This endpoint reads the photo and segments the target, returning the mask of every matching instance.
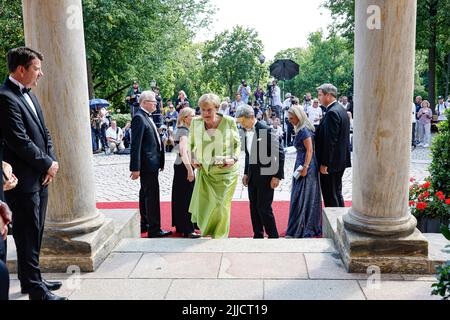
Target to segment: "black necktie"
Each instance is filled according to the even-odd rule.
[[[25,87],[21,90],[22,94],[28,93],[27,94],[32,90],[29,88],[25,88]]]

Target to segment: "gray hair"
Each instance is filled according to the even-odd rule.
[[[317,91],[321,90],[323,93],[324,94],[330,94],[336,98],[337,98],[337,92],[338,92],[337,88],[333,85],[329,83],[326,83],[317,88]]]
[[[247,105],[241,105],[237,110],[235,114],[235,118],[237,119],[243,117],[249,119],[255,116],[254,111],[254,110],[251,106]]]
[[[215,106],[216,110],[218,110],[221,102],[219,97],[217,95],[213,94],[205,94],[199,99],[198,104],[201,108],[203,104],[204,105],[211,105]]]
[[[155,101],[156,100],[155,93],[152,91],[146,91],[142,92],[139,98],[139,103],[142,107],[143,102],[146,101],[151,100]]]

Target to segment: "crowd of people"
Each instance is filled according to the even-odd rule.
[[[321,237],[322,196],[327,207],[343,207],[342,184],[343,173],[350,165],[350,137],[352,108],[344,96],[339,104],[336,86],[325,84],[318,88],[318,98],[314,100],[310,94],[305,95],[304,104],[299,104],[298,98],[288,94],[282,107],[270,105],[263,111],[257,101],[251,105],[248,85],[243,81],[236,94],[236,99],[232,104],[226,99],[222,101],[214,94],[205,94],[198,100],[199,116],[193,108],[180,108],[176,125],[174,148],[177,158],[174,164],[174,174],[172,192],[172,222],[177,233],[189,238],[207,237],[220,238],[228,237],[230,226],[231,202],[238,180],[240,164],[244,167],[243,185],[248,187],[251,219],[255,238],[278,238],[279,234],[272,208],[274,192],[284,177],[285,140],[278,113],[283,115],[293,130],[287,144],[292,146],[297,154],[291,194],[291,202],[286,237],[300,238]],[[132,136],[130,166],[132,180],[140,179],[141,186],[140,195],[141,231],[151,238],[170,236],[172,232],[161,229],[158,175],[165,165],[165,149],[158,127],[152,117],[158,103],[154,91],[143,91],[139,98],[140,109],[132,120],[131,128]],[[239,156],[242,149],[246,152],[245,163],[239,164]],[[261,117],[261,112],[266,113],[266,118]]]
[[[265,93],[260,86],[253,94],[245,80],[238,87],[235,101],[221,100],[216,94],[205,94],[199,99],[197,108],[191,107],[185,91],[180,91],[174,105],[170,100],[163,108],[163,100],[156,85],[149,91],[140,91],[138,83],[134,83],[126,99],[131,105],[132,121],[121,129],[104,108],[96,109],[91,118],[94,150],[100,146],[112,152],[121,152],[128,149],[130,154],[130,177],[134,180],[140,179],[139,205],[141,216],[141,231],[151,238],[166,237],[173,232],[161,230],[159,172],[164,170],[167,147],[177,154],[172,189],[172,223],[177,232],[188,238],[208,237],[227,238],[230,230],[231,202],[238,182],[240,165],[244,170],[243,183],[248,189],[251,222],[255,239],[280,237],[272,207],[274,191],[285,177],[292,179],[290,206],[286,238],[322,237],[322,198],[326,207],[344,207],[342,180],[345,169],[351,166],[351,132],[353,113],[353,102],[345,97],[338,97],[338,89],[333,84],[324,84],[317,88],[317,99],[307,92],[302,102],[288,93],[282,103],[280,89],[275,79]],[[0,193],[0,299],[8,299],[9,277],[6,267],[6,237],[11,222],[17,252],[18,276],[22,292],[34,300],[66,300],[52,292],[60,288],[63,283],[42,279],[39,262],[48,198],[48,187],[58,175],[59,167],[52,141],[38,98],[30,91],[42,76],[42,54],[26,46],[9,50],[7,57],[9,76],[0,88],[0,168],[3,184]],[[433,117],[429,102],[418,97],[413,108],[413,122],[419,122],[415,129],[423,146],[428,146],[430,122]],[[296,153],[295,171],[284,174],[285,147],[291,147]],[[438,121],[445,120],[444,111],[450,107],[450,102],[440,97],[435,109]],[[239,163],[240,152],[245,150],[245,162]]]
[[[428,100],[424,100],[420,95],[415,98],[415,103],[412,104],[412,145],[414,148],[418,147],[429,148],[431,144],[431,130],[432,124],[436,124],[447,119],[445,114],[445,110],[450,109],[450,94],[446,102],[443,96],[438,96],[438,104],[434,108],[435,113],[433,114],[432,106]]]

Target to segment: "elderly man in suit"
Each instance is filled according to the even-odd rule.
[[[326,207],[345,207],[342,191],[342,178],[346,168],[351,167],[350,148],[350,121],[347,112],[343,106],[337,102],[337,88],[331,84],[324,84],[318,88],[318,97],[321,104],[328,109],[318,128],[316,138],[316,155],[318,163],[320,167],[320,179],[323,198]]]
[[[151,117],[151,115],[156,109],[157,100],[154,93],[150,91],[143,91],[139,99],[140,107],[136,112],[131,125],[132,138],[130,164],[131,178],[134,180],[141,179],[140,202],[140,213],[145,216],[141,218],[141,223],[144,222],[148,224],[148,237],[153,238],[169,236],[173,232],[161,230],[160,215],[160,194],[158,177],[159,171],[164,169],[164,146],[162,142],[156,126]]]
[[[243,182],[244,186],[248,186],[249,200],[250,204],[251,218],[255,239],[264,238],[264,229],[270,239],[279,237],[273,212],[272,205],[274,194],[274,190],[279,186],[280,180],[284,178],[284,152],[278,138],[271,130],[271,128],[257,121],[255,117],[253,107],[245,105],[238,108],[236,115],[237,120],[245,130],[245,149],[246,155]]]
[[[54,295],[51,291],[59,289],[63,283],[46,281],[42,279],[39,265],[39,259],[45,220],[48,198],[48,186],[54,178],[59,168],[53,149],[51,137],[45,125],[43,113],[37,98],[29,89],[38,85],[38,81],[43,75],[41,68],[43,57],[40,53],[25,47],[21,47],[9,50],[7,57],[8,67],[10,75],[0,89],[0,130],[5,143],[4,160],[12,165],[19,182],[16,188],[6,193],[5,198],[13,213],[13,236],[16,244],[18,264],[18,275],[21,285],[22,293],[28,293],[31,300],[64,300],[65,298]]]

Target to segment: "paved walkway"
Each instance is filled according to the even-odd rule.
[[[431,276],[349,274],[345,272],[341,261],[330,239],[281,239],[273,240],[233,239],[221,240],[199,239],[127,239],[122,241],[96,272],[72,276],[64,274],[46,274],[43,278],[64,280],[64,287],[56,293],[67,296],[72,300],[120,300],[124,299],[139,300],[301,300],[375,300],[398,299],[413,300],[440,299],[431,295],[431,286],[436,279]],[[11,299],[28,299],[20,293],[20,283],[13,274],[11,293]]]
[[[434,276],[404,275],[385,275],[347,274],[331,239],[280,239],[274,240],[232,239],[222,240],[200,239],[125,239],[120,243],[96,272],[85,274],[45,274],[44,278],[64,281],[63,289],[55,293],[66,296],[71,300],[90,299],[119,300],[123,299],[140,300],[290,300],[315,299],[338,300],[371,300],[400,299],[411,300],[440,299],[431,295],[431,285],[436,281]],[[94,159],[95,165],[97,200],[103,202],[138,201],[139,182],[129,180],[129,156],[96,155]],[[411,175],[421,180],[428,174],[429,150],[417,149],[412,153],[411,166]],[[160,175],[161,199],[170,202],[174,155],[169,153],[165,171]],[[291,179],[286,179],[276,191],[275,200],[289,200]],[[11,299],[26,300],[27,296],[20,294],[20,285],[16,275],[12,274]],[[352,170],[348,170],[344,177],[344,192],[346,200],[351,200],[351,182]],[[247,192],[240,182],[233,199],[247,200]],[[285,168],[287,178],[293,170],[295,155],[288,155]]]
[[[137,202],[140,185],[139,181],[132,181],[129,177],[129,155],[111,155],[99,154],[94,156],[95,175],[97,202]],[[430,162],[430,149],[416,148],[412,153],[410,169],[411,175],[420,180],[429,175],[427,168]],[[167,152],[165,169],[160,175],[161,201],[171,201],[171,192],[173,177],[173,164],[175,160],[175,154]],[[276,190],[274,199],[278,201],[289,201],[290,197],[291,181],[290,177],[294,169],[295,159],[295,154],[286,155],[285,168],[285,175],[286,179],[282,180],[281,184]],[[347,169],[343,178],[343,193],[345,200],[352,200],[352,169]],[[248,200],[248,194],[247,189],[242,184],[243,167],[241,165],[240,172],[240,176],[234,196],[234,201],[244,200]],[[240,157],[240,162],[242,165],[244,158],[243,152]]]

